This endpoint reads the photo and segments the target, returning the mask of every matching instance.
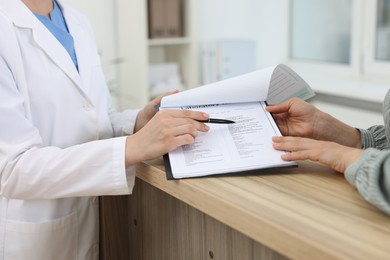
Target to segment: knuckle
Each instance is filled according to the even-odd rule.
[[[169,140],[170,134],[170,133],[169,129],[165,128],[161,129],[160,133],[161,137],[163,140],[164,141],[165,141]]]
[[[195,126],[190,123],[188,124],[186,124],[185,128],[186,126],[186,132],[189,133],[193,133],[195,130],[196,132],[196,130]]]
[[[167,130],[167,129],[171,124],[171,119],[166,117],[162,117],[160,120],[159,124],[163,127],[163,129]]]
[[[183,116],[188,117],[190,116],[192,111],[190,110],[182,110]]]
[[[183,137],[185,137],[185,141],[187,145],[188,143],[190,145],[194,143],[194,137],[192,135],[188,134],[187,134]]]
[[[166,110],[159,110],[156,114],[155,116],[157,117],[161,117],[165,115],[166,114]]]

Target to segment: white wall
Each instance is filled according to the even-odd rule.
[[[347,124],[354,127],[366,129],[367,128],[374,125],[383,125],[383,118],[382,113],[368,110],[345,106],[344,105],[336,104],[331,103],[322,101],[313,101],[312,104],[323,111],[329,114]]]
[[[198,35],[200,43],[227,38],[256,40],[257,44],[257,67],[262,68],[286,61],[288,50],[287,42],[288,36],[288,0],[198,0]]]

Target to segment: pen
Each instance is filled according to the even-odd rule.
[[[203,123],[209,123],[224,124],[231,124],[235,123],[234,121],[223,119],[210,118],[207,120],[196,120]]]

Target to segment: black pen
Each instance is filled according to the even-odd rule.
[[[196,120],[203,123],[209,123],[224,124],[231,124],[235,123],[234,121],[223,119],[210,118],[207,120]]]

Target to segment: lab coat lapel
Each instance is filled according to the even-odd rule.
[[[59,1],[57,1],[61,8],[67,24],[69,31],[73,37],[78,64],[79,74],[81,78],[84,87],[84,91],[88,92],[87,86],[90,86],[91,68],[90,50],[92,46],[85,45],[86,43],[91,41],[84,40],[89,33],[85,31],[78,19],[77,19],[71,14],[67,11],[68,7]]]
[[[72,60],[69,55],[65,49],[57,39],[43,26],[37,26],[33,31],[33,35],[34,39],[38,45],[40,45],[50,58],[57,64],[80,89],[82,89],[81,79],[79,74]]]
[[[64,72],[75,84],[82,91],[82,84],[80,76],[69,55],[65,49],[61,44],[55,37],[34,15],[21,1],[17,0],[2,0],[1,4],[11,17],[14,23],[14,25],[20,28],[26,28],[32,30],[33,38],[36,43],[50,58],[55,63],[61,68]]]

